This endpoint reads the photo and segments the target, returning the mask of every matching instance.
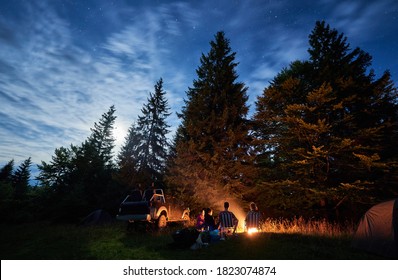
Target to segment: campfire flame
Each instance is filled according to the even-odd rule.
[[[247,231],[248,234],[251,235],[256,233],[259,232],[258,228],[249,228]]]

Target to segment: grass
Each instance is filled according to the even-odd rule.
[[[356,226],[352,223],[347,223],[343,225],[336,223],[331,223],[325,219],[319,220],[306,220],[301,217],[289,220],[287,219],[274,219],[268,218],[265,222],[263,226],[263,231],[266,232],[280,233],[297,234],[328,237],[345,238],[352,236],[355,232]]]
[[[354,250],[350,246],[352,233],[352,229],[331,224],[326,221],[311,221],[307,222],[301,219],[287,220],[268,220],[264,227],[264,231],[251,236],[241,232],[237,237],[211,244],[206,248],[192,250],[173,246],[173,240],[171,234],[177,229],[176,225],[161,232],[127,232],[125,225],[117,223],[110,226],[86,227],[81,227],[70,225],[52,225],[43,223],[16,225],[0,225],[0,256],[2,260],[32,259],[39,260],[67,260],[71,259],[108,260],[139,259],[143,260],[164,259],[178,260],[183,259],[193,260],[208,259],[253,259],[300,260],[379,259],[377,256]]]

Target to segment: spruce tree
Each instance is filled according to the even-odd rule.
[[[346,38],[323,22],[318,22],[310,36],[310,60],[293,63],[276,76],[271,84],[258,99],[254,120],[256,124],[256,134],[261,141],[259,147],[261,152],[258,160],[268,170],[273,169],[263,184],[262,190],[267,197],[274,197],[274,204],[284,207],[293,207],[310,208],[328,200],[334,207],[344,200],[360,201],[373,196],[369,191],[365,196],[364,191],[375,190],[371,187],[383,185],[382,181],[393,172],[397,154],[391,140],[396,139],[397,125],[397,112],[396,101],[397,93],[387,71],[377,81],[372,70],[367,73],[367,69],[371,64],[371,56],[358,48],[351,50]]]
[[[310,59],[317,74],[313,76],[317,82],[329,83],[336,95],[336,99],[332,104],[335,109],[331,114],[333,125],[332,130],[334,135],[338,135],[333,142],[335,148],[340,150],[340,157],[344,156],[343,164],[335,163],[341,171],[336,174],[348,183],[354,175],[357,179],[355,185],[360,186],[366,186],[368,181],[372,185],[376,179],[380,179],[376,174],[386,174],[391,173],[389,169],[394,165],[392,161],[396,160],[397,152],[396,145],[391,141],[392,137],[396,137],[397,121],[397,91],[393,84],[390,74],[387,70],[379,79],[375,79],[374,70],[366,71],[371,64],[372,59],[370,55],[358,48],[351,50],[343,34],[338,35],[337,31],[332,29],[323,22],[317,22],[316,27],[310,36]],[[343,146],[346,142],[350,142],[347,148]],[[370,178],[369,172],[374,173]],[[354,165],[355,161],[361,164]]]
[[[0,200],[4,200],[12,198],[13,191],[12,184],[12,177],[14,166],[14,160],[12,159],[0,169]]]
[[[248,111],[246,88],[244,84],[236,81],[238,77],[236,71],[235,52],[231,51],[230,43],[223,32],[218,32],[210,43],[211,48],[207,54],[202,54],[200,60],[201,64],[196,71],[197,78],[187,92],[187,99],[180,115],[182,122],[176,138],[175,155],[168,171],[168,182],[191,197],[195,196],[196,200],[209,203],[209,199],[219,198],[241,193],[244,187],[249,181],[250,160],[248,152],[249,148],[248,137],[248,126],[246,116]]]
[[[14,161],[13,159],[11,160],[1,168],[0,173],[0,182],[4,182],[6,183],[11,182],[12,178],[13,171],[14,165]]]
[[[91,134],[83,145],[83,149],[86,149],[86,152],[90,153],[93,152],[93,156],[97,158],[104,169],[110,169],[114,168],[113,157],[113,149],[115,146],[115,139],[113,135],[114,124],[117,117],[114,114],[116,110],[113,104],[107,112],[103,114],[99,122],[94,124],[94,128],[91,128]]]
[[[22,162],[15,172],[13,173],[12,178],[12,184],[14,191],[14,198],[17,199],[21,199],[25,198],[29,190],[30,184],[29,182],[31,173],[30,172],[31,163],[31,159],[29,156],[29,158]]]
[[[74,159],[75,155],[73,152],[73,148],[69,149],[64,147],[59,147],[61,148],[56,148],[54,154],[49,164],[44,161],[42,161],[38,168],[40,172],[37,178],[40,182],[42,187],[49,187],[62,194],[64,194],[70,191],[72,187],[71,184],[71,175],[74,170]]]
[[[167,138],[169,131],[169,126],[166,119],[170,115],[166,93],[163,88],[163,80],[160,78],[154,86],[154,93],[150,93],[146,103],[141,110],[142,115],[138,116],[137,123],[132,125],[129,131],[129,134],[119,156],[120,178],[124,184],[131,187],[140,184],[149,186],[153,182],[162,183],[166,162],[168,155],[169,144]]]
[[[139,178],[138,169],[138,152],[137,152],[140,142],[141,136],[137,128],[136,123],[133,123],[130,127],[127,135],[125,138],[125,142],[120,151],[118,155],[118,172],[117,179],[120,184],[129,189],[136,188],[140,182],[141,178]]]
[[[170,131],[166,119],[170,114],[167,100],[165,97],[166,92],[163,89],[163,81],[161,78],[156,84],[154,88],[154,94],[150,93],[147,104],[144,105],[141,111],[142,115],[138,117],[137,128],[141,134],[141,142],[138,148],[139,173],[144,173],[148,175],[152,181],[163,181],[162,177],[164,172],[165,164],[167,157],[169,144],[166,136]]]
[[[115,112],[115,107],[112,105],[107,112],[102,115],[98,123],[94,122],[94,128],[91,128],[91,134],[83,144],[81,147],[75,150],[76,156],[75,160],[76,166],[76,172],[73,173],[73,180],[79,184],[83,189],[86,199],[91,207],[103,207],[110,198],[107,198],[108,193],[111,192],[109,189],[112,182],[112,175],[115,170],[115,166],[113,160],[113,149],[115,145],[115,139],[113,135],[114,124],[116,119]]]
[[[115,107],[111,106],[108,111],[101,116],[99,122],[95,122],[90,135],[80,146],[71,145],[68,149],[63,147],[56,149],[54,155],[49,163],[43,161],[38,167],[40,171],[38,178],[43,189],[47,189],[49,193],[47,200],[48,208],[52,210],[51,214],[54,219],[61,219],[73,221],[96,208],[106,209],[110,211],[117,207],[116,200],[120,199],[120,194],[113,181],[113,175],[115,171],[115,165],[113,161],[113,151],[115,140],[113,136],[114,123],[116,118],[115,113]]]
[[[70,148],[60,147],[61,148],[56,148],[50,162],[43,161],[37,166],[40,172],[36,179],[38,180],[40,187],[36,190],[40,200],[40,209],[47,219],[74,221],[78,217],[85,213],[86,209],[87,201],[84,194],[84,189],[81,183],[81,174],[77,164],[77,151],[81,148],[71,144]]]

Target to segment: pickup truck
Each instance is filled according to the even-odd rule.
[[[164,189],[148,189],[142,195],[140,190],[136,190],[126,197],[120,205],[118,214],[116,215],[117,220],[127,221],[131,224],[146,223],[157,226],[159,229],[166,227],[168,222],[183,222],[188,223],[190,218],[189,216],[190,212],[189,208],[184,206],[184,204],[171,197],[167,197],[167,202],[163,190]]]

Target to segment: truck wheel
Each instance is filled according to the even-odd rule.
[[[136,231],[137,229],[137,224],[133,222],[128,221],[127,224],[127,231]]]
[[[161,229],[165,227],[166,227],[167,223],[166,216],[162,214],[158,219],[158,223],[157,224],[159,229]]]

